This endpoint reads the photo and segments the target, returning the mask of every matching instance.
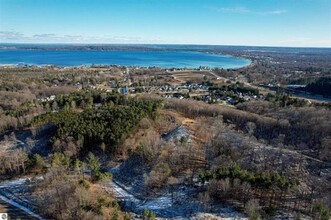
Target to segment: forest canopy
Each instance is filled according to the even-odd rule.
[[[159,107],[161,106],[161,102],[157,100],[150,100],[134,98],[125,98],[118,94],[109,97],[109,102],[105,102],[107,104],[92,108],[87,108],[82,111],[78,111],[74,109],[65,107],[57,112],[53,112],[47,113],[35,118],[33,122],[33,126],[38,126],[51,123],[56,126],[56,133],[52,140],[54,145],[56,141],[65,139],[68,137],[73,137],[76,142],[85,152],[92,151],[101,145],[106,145],[106,151],[113,152],[116,150],[116,146],[128,137],[137,126],[141,119],[145,117],[155,118]],[[66,101],[62,101],[72,99],[68,96],[61,99],[61,106],[66,106]],[[77,93],[73,96],[77,99]]]

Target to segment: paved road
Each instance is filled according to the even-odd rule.
[[[28,200],[20,193],[28,186],[27,179],[29,178],[19,178],[21,179],[11,180],[5,181],[0,183],[0,212],[8,213],[11,219],[38,219],[42,220],[43,218],[31,209],[32,206]]]
[[[9,219],[16,219],[29,220],[33,220],[38,219],[32,216],[20,209],[8,203],[1,199],[0,200],[0,213],[8,213],[9,217]]]

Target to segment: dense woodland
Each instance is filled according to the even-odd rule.
[[[35,118],[32,123],[34,127],[50,123],[56,126],[56,135],[52,138],[53,147],[63,149],[62,151],[68,151],[72,150],[71,154],[75,155],[81,151],[86,152],[93,151],[101,146],[103,151],[112,152],[116,152],[116,147],[122,142],[132,133],[139,123],[142,118],[147,117],[156,118],[157,110],[160,106],[160,102],[127,98],[118,94],[106,94],[101,92],[97,95],[89,96],[89,93],[81,94],[75,94],[67,96],[63,96],[53,101],[57,103],[59,110],[58,112],[48,113]],[[103,106],[96,108],[90,107],[79,113],[76,108],[68,107],[70,103],[80,103],[89,98],[93,99],[92,105],[101,104]],[[70,144],[78,143],[78,146],[72,146],[74,149],[66,149],[68,143],[63,147],[60,142],[66,142],[69,136],[74,138],[75,142]],[[105,95],[102,100],[102,95]]]
[[[307,92],[309,92],[314,93],[327,96],[331,96],[331,78],[327,78],[322,77],[324,78],[319,78],[317,81],[309,83],[306,87],[300,89]]]

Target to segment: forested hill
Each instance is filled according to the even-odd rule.
[[[320,78],[316,81],[309,84],[304,88],[303,89],[303,90],[308,92],[315,93],[326,96],[331,96],[331,78],[329,77],[323,77],[321,78]]]

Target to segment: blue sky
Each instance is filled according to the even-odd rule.
[[[271,46],[294,46],[331,47],[331,0],[0,0],[0,42],[15,43],[148,43],[193,44],[242,45]]]

